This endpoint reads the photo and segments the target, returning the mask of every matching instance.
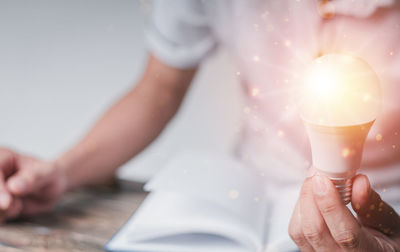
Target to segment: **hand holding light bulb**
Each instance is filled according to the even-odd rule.
[[[312,63],[306,74],[299,105],[302,118],[305,124],[312,148],[313,169],[318,173],[307,179],[304,184],[292,216],[289,227],[289,234],[301,251],[375,251],[379,252],[390,251],[400,251],[400,218],[392,207],[385,203],[372,188],[367,177],[363,175],[355,175],[361,161],[364,142],[369,131],[379,112],[381,97],[378,78],[369,65],[360,59],[346,55],[329,54],[316,59]],[[356,218],[345,205],[351,201],[358,218]]]
[[[381,95],[378,77],[370,66],[361,59],[347,55],[327,54],[314,60],[306,72],[301,90],[299,107],[310,141],[312,152],[313,167],[320,173],[329,177],[336,186],[345,204],[350,203],[352,180],[360,166],[364,142],[368,133],[380,110]]]

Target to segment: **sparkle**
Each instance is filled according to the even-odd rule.
[[[260,91],[258,88],[253,88],[251,91],[251,95],[254,97],[259,95]]]
[[[374,210],[375,209],[375,205],[373,204],[371,204],[369,208],[370,210]]]
[[[345,159],[346,158],[350,155],[350,149],[348,148],[344,148],[342,151],[342,155]]]
[[[237,76],[240,76],[241,73],[238,71],[236,73]]]
[[[255,196],[257,197],[254,197],[254,201],[257,202],[259,202],[259,197]]]
[[[383,138],[381,134],[377,134],[376,137],[376,141],[381,141]]]
[[[233,189],[231,189],[228,194],[229,198],[233,199],[237,199],[239,196],[239,192],[237,190]]]
[[[395,149],[396,147],[396,145],[392,145],[392,148]]]
[[[320,16],[325,19],[329,19],[334,17],[335,13],[335,6],[329,1],[320,1],[317,7],[317,10]]]
[[[259,25],[257,24],[253,24],[254,30],[257,31],[259,30]]]
[[[388,54],[391,56],[395,55],[394,54],[394,52],[392,51]]]
[[[262,15],[261,13],[261,18],[264,19],[266,19],[269,14],[268,10],[267,12],[266,10]]]
[[[259,56],[255,55],[254,57],[253,55],[253,59],[256,63],[257,62],[260,60]]]
[[[277,135],[280,137],[284,137],[285,135],[284,131],[280,130],[278,130]]]
[[[274,30],[274,26],[272,24],[268,24],[267,27],[267,32],[272,32]]]
[[[290,47],[292,43],[291,42],[290,40],[286,40],[285,39],[284,44],[286,47]]]
[[[368,94],[364,94],[363,99],[364,102],[368,102],[370,99],[370,95]]]

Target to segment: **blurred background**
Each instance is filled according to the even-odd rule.
[[[54,159],[78,141],[106,109],[138,80],[145,66],[146,60],[146,43],[143,36],[147,18],[151,10],[152,1],[110,0],[46,0],[28,1],[0,0],[0,145],[45,159]],[[227,152],[231,150],[240,127],[240,116],[243,110],[237,72],[226,51],[219,50],[203,64],[178,114],[163,133],[151,146],[120,169],[118,176],[128,179],[142,182],[146,181],[156,172],[162,168],[168,160],[186,150],[205,150],[217,152]]]

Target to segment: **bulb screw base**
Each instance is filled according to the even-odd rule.
[[[352,190],[353,178],[336,178],[330,177],[330,179],[333,183],[338,191],[342,199],[344,204],[346,205],[349,203],[350,203],[352,195]]]

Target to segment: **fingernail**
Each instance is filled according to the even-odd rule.
[[[24,191],[26,187],[26,183],[22,180],[24,179],[17,179],[17,178],[13,180],[9,183],[11,183],[10,186],[13,191],[19,193],[17,192],[22,192]]]
[[[318,175],[313,176],[312,180],[313,182],[313,190],[315,194],[321,195],[325,195],[327,191],[327,187],[323,177],[317,174]]]
[[[1,194],[0,195],[0,208],[5,210],[6,209],[9,207],[10,201],[11,200],[9,195],[3,193]]]
[[[367,196],[370,196],[371,194],[372,189],[369,181],[367,177],[365,175],[364,177],[364,182],[367,194]]]

